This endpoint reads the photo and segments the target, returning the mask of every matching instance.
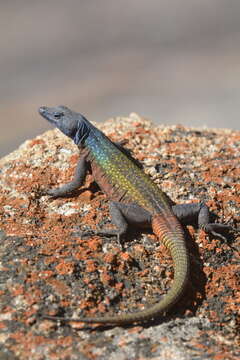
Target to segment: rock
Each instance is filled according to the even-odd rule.
[[[95,325],[83,330],[84,325],[73,323],[55,323],[41,319],[39,315],[45,313],[69,316],[103,314],[107,312],[135,311],[150,303],[157,302],[170,285],[172,277],[172,262],[169,254],[152,234],[131,233],[124,244],[124,249],[120,249],[116,240],[97,236],[81,236],[81,230],[93,229],[99,224],[104,225],[108,220],[108,199],[92,183],[91,175],[75,196],[59,199],[52,199],[43,195],[43,190],[71,180],[78,157],[76,146],[57,130],[52,130],[22,144],[19,149],[0,160],[1,177],[0,234],[1,289],[0,340],[2,344],[1,359],[49,359],[53,357],[64,359],[197,359],[237,359],[239,335],[238,331],[239,291],[237,277],[239,266],[239,238],[233,234],[228,238],[228,244],[223,244],[221,240],[207,236],[204,232],[189,227],[188,243],[191,260],[191,279],[185,295],[168,315],[143,325],[123,327],[100,327]],[[126,139],[136,158],[142,161],[145,169],[169,196],[176,202],[206,201],[218,217],[219,222],[229,223],[235,226],[239,220],[239,158],[240,132],[225,129],[192,129],[181,126],[156,126],[134,113],[128,117],[111,119],[98,126],[116,141]]]

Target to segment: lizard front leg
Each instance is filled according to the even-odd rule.
[[[233,230],[232,226],[218,223],[210,223],[210,216],[209,209],[205,203],[201,202],[199,203],[185,204],[173,205],[172,209],[175,215],[182,223],[187,224],[191,224],[196,219],[198,223],[198,227],[206,232],[218,237],[225,241],[227,239],[220,233],[229,230]]]
[[[46,194],[55,197],[59,197],[64,196],[72,192],[80,187],[83,183],[85,179],[87,170],[88,170],[88,163],[86,159],[86,156],[83,156],[79,161],[76,168],[73,180],[70,182],[58,188],[46,190]]]

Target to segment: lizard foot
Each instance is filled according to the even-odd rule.
[[[210,223],[203,226],[202,227],[203,230],[207,233],[217,237],[221,239],[225,242],[227,242],[227,238],[221,234],[222,232],[229,231],[240,231],[238,230],[233,228],[232,226],[228,225],[214,223]]]
[[[112,237],[116,236],[117,237],[117,241],[120,247],[122,247],[123,239],[123,235],[126,233],[120,233],[119,230],[115,229],[100,229],[96,230],[89,230],[83,231],[82,230],[81,235],[86,236],[94,235],[103,236]]]

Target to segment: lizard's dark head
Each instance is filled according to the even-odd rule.
[[[74,140],[77,145],[83,145],[86,138],[88,136],[91,129],[91,125],[86,118],[82,115],[71,110],[65,106],[60,105],[56,107],[47,107],[43,106],[39,108],[39,113],[52,124],[56,126],[60,130],[67,136]]]

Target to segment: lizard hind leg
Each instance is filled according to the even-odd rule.
[[[208,233],[220,238],[224,241],[226,241],[226,237],[222,235],[222,231],[223,232],[234,230],[232,226],[226,224],[216,223],[210,223],[210,213],[208,208],[206,204],[202,202],[198,202],[200,203],[184,204],[176,205],[172,207],[172,209],[175,215],[182,223],[187,224],[191,224],[193,220],[197,220],[198,227]]]
[[[150,226],[151,222],[151,217],[150,213],[138,205],[134,203],[130,203],[128,204],[112,201],[109,206],[109,210],[112,223],[116,226],[116,229],[104,229],[94,232],[100,235],[118,236],[117,237],[120,244],[127,231],[129,225],[133,225],[136,227],[140,226],[145,227]]]

